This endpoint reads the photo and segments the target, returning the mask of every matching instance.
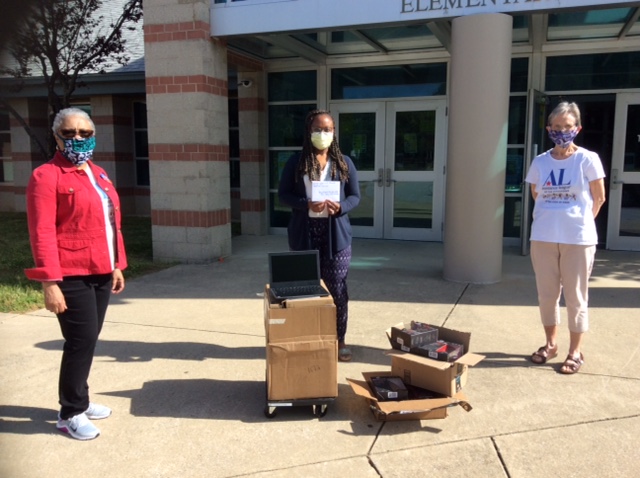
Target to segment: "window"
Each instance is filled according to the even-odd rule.
[[[528,88],[529,58],[513,58],[511,61],[510,88],[510,93],[519,92],[526,92]]]
[[[548,57],[546,65],[546,91],[606,90],[633,88],[637,88],[640,83],[640,52],[622,52],[620,53],[612,53],[577,55]]]
[[[317,74],[315,70],[290,72],[270,73],[268,77],[269,153],[269,191],[270,227],[287,227],[290,215],[290,208],[280,203],[277,193],[281,172],[287,160],[295,151],[299,151],[302,145],[304,133],[304,121],[308,112],[316,108]]]
[[[507,144],[504,211],[503,238],[519,238],[521,234],[522,217],[524,169],[525,155],[525,140],[527,105],[526,93],[528,86],[529,58],[514,58],[511,62],[511,71],[509,113],[507,136]]]
[[[136,172],[136,186],[150,186],[148,142],[147,115],[146,102],[133,102],[134,116],[134,152]]]
[[[0,110],[0,183],[9,182],[13,182],[13,165],[12,161],[10,124],[9,113],[3,110]]]
[[[447,67],[446,63],[435,63],[433,64],[417,64],[376,66],[353,68],[336,68],[331,71],[331,91],[332,99],[356,99],[427,96],[446,95]]]
[[[240,189],[240,152],[239,129],[239,106],[238,97],[237,78],[229,77],[228,102],[229,132],[229,157],[230,179],[230,189]]]

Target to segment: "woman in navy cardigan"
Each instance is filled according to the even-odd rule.
[[[278,194],[281,201],[292,208],[292,214],[288,229],[289,246],[291,250],[301,250],[318,249],[320,254],[321,276],[333,297],[337,312],[337,330],[339,346],[339,358],[342,362],[351,360],[352,352],[345,344],[348,316],[348,294],[346,281],[351,258],[352,229],[347,213],[359,204],[360,194],[356,168],[350,158],[341,153],[335,133],[334,120],[328,111],[314,110],[307,115],[305,122],[305,132],[302,151],[292,156],[285,165],[280,181]],[[340,201],[311,201],[312,181],[340,181]]]

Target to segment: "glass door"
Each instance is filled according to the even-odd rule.
[[[352,158],[358,171],[362,198],[359,207],[349,213],[355,237],[438,241],[442,240],[442,228],[445,149],[446,142],[445,119],[445,100],[432,101],[409,101],[346,103],[335,104],[330,107],[335,119],[341,151]]]
[[[332,105],[330,109],[335,120],[337,133],[341,151],[352,159],[358,172],[361,197],[360,205],[352,210],[349,215],[355,237],[368,238],[383,238],[383,200],[382,189],[384,185],[383,179],[384,149],[384,114],[385,104],[381,102],[368,103],[345,103]]]
[[[384,208],[384,222],[385,238],[396,239],[442,241],[442,204],[444,181],[444,153],[446,141],[445,120],[445,101],[430,101],[428,102],[393,102],[386,105],[386,121],[385,160],[383,177],[385,189]]]
[[[640,93],[617,94],[615,116],[613,154],[611,172],[609,180],[609,210],[607,232],[607,249],[620,250],[640,251]]]
[[[548,96],[536,90],[530,90],[528,94],[527,103],[527,120],[525,143],[525,173],[523,180],[526,175],[533,160],[537,155],[543,152],[545,143],[547,118],[547,106],[549,102]],[[523,183],[523,198],[521,236],[521,255],[529,255],[529,245],[530,228],[532,220],[532,215],[534,203],[529,183]]]

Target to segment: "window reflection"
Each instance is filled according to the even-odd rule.
[[[640,74],[640,52],[624,52],[620,53],[613,53],[578,55],[548,57],[546,71],[546,91],[600,90],[604,89],[609,90],[620,88],[637,88]]]
[[[446,63],[437,63],[435,64],[416,64],[377,66],[357,68],[336,68],[331,71],[331,93],[332,99],[395,98],[400,97],[446,95]]]
[[[316,108],[316,104],[294,104],[290,105],[269,105],[269,147],[301,147],[303,142],[304,132],[304,121],[308,112]]]
[[[620,236],[627,236],[640,237],[640,185],[636,184],[623,184],[622,199],[620,217]]]
[[[624,172],[640,172],[640,105],[629,105],[627,111],[627,120],[624,157]]]
[[[341,113],[339,117],[339,129],[338,138],[341,151],[345,154],[351,157],[358,171],[373,171],[375,163],[375,127],[376,113]]]
[[[366,226],[370,227],[374,225],[374,221],[373,217],[374,213],[374,199],[376,184],[373,182],[360,182],[360,190],[361,198],[358,207],[349,212],[349,216],[352,226]]]
[[[433,199],[433,182],[396,182],[394,190],[394,200],[393,227],[414,228],[425,228],[430,229],[432,225]]]
[[[413,112],[397,112],[396,117],[395,158],[395,171],[433,171],[434,165],[435,133],[435,111],[417,111]]]

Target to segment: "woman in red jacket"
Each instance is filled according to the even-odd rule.
[[[42,282],[46,309],[56,314],[65,340],[59,378],[59,402],[61,406],[56,427],[76,439],[85,440],[96,438],[100,432],[89,420],[107,418],[111,413],[110,408],[90,402],[87,382],[98,337],[103,324],[111,293],[120,293],[126,287],[122,272],[127,265],[121,229],[120,200],[105,171],[91,162],[95,143],[95,125],[85,112],[76,108],[60,110],[54,120],[53,129],[58,150],[52,160],[34,170],[27,188],[27,212],[31,247],[36,267],[25,271],[28,278]]]

